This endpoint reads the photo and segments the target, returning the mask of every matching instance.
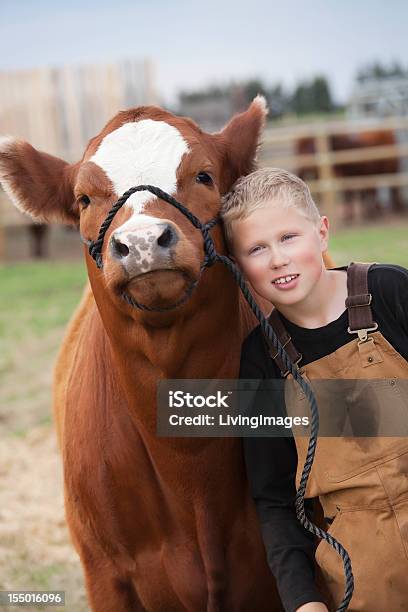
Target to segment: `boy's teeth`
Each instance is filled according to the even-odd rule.
[[[294,275],[290,276],[284,277],[273,282],[276,284],[283,284],[290,281],[291,280],[295,278],[296,278],[297,275]]]

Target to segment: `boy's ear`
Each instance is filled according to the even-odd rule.
[[[327,216],[321,216],[319,230],[322,249],[323,262],[326,268],[332,268],[336,265],[334,260],[328,251],[329,245],[329,231],[330,225],[329,220]]]
[[[246,111],[233,117],[223,130],[214,136],[224,152],[223,169],[221,174],[223,178],[223,182],[221,186],[221,194],[226,193],[237,179],[249,173],[255,169],[257,151],[260,145],[260,136],[265,123],[266,116],[268,111],[265,98],[263,96],[257,95]]]
[[[322,248],[323,246],[324,251],[326,251],[328,247],[329,235],[329,221],[327,217],[322,215],[319,222],[319,232]]]
[[[34,219],[49,222],[53,221],[68,224],[77,224],[79,220],[79,211],[75,201],[73,189],[75,178],[79,164],[71,165],[61,159],[36,150],[26,142],[3,136],[0,140],[0,183],[9,196],[16,207],[32,216]]]

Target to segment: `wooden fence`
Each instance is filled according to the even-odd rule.
[[[282,127],[271,127],[265,131],[260,156],[260,165],[265,166],[281,167],[294,172],[308,167],[317,169],[318,178],[307,181],[312,193],[316,196],[323,210],[335,223],[338,219],[338,203],[344,192],[361,192],[367,190],[377,190],[381,188],[402,188],[408,186],[408,118],[391,118],[354,121],[332,121]],[[333,151],[330,146],[332,137],[344,135],[357,135],[389,132],[394,144],[390,144],[346,149]],[[398,172],[355,176],[336,176],[335,168],[347,164],[360,164],[364,162],[383,161],[392,159],[397,161]],[[315,152],[304,154],[296,154],[297,144],[302,139],[313,139]]]
[[[8,135],[26,140],[35,147],[72,162],[80,159],[89,139],[99,133],[106,122],[120,110],[145,104],[157,104],[157,98],[154,85],[152,62],[148,59],[140,60],[129,59],[110,64],[70,66],[55,68],[49,67],[36,69],[0,72],[0,135]],[[6,195],[0,188],[0,260],[4,259],[7,249],[5,227],[15,228],[32,223],[30,218],[20,212],[11,205]]]
[[[139,105],[157,103],[153,81],[151,61],[147,60],[125,60],[110,64],[96,65],[68,66],[57,68],[45,68],[4,72],[0,72],[0,134],[7,134],[27,140],[35,147],[71,161],[76,161],[82,154],[89,139],[99,133],[106,122],[120,110]]]

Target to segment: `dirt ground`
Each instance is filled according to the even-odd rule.
[[[62,467],[51,415],[51,393],[52,375],[55,356],[63,334],[63,327],[36,335],[28,333],[29,326],[20,318],[21,339],[15,333],[2,335],[0,368],[0,590],[65,590],[66,607],[24,607],[24,610],[64,609],[70,612],[85,612],[90,610],[86,600],[80,561],[70,541],[64,517],[62,474]],[[18,608],[0,605],[0,610],[12,612]],[[6,323],[6,328],[10,330],[10,323]]]
[[[89,610],[85,597],[81,567],[78,557],[70,542],[65,522],[63,505],[62,468],[53,427],[49,425],[34,427],[23,437],[14,436],[2,439],[0,449],[0,485],[1,497],[0,520],[0,590],[65,590],[66,606],[62,608],[71,612],[84,612]],[[43,610],[43,607],[24,607],[25,610]],[[16,608],[0,606],[1,610],[16,610]]]

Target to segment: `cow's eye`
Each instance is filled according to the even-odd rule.
[[[197,176],[196,177],[196,182],[199,183],[206,185],[212,185],[213,183],[213,181],[211,177],[208,173],[204,172],[199,172]]]
[[[79,202],[85,207],[87,207],[90,203],[90,199],[87,195],[83,195],[79,197]]]

